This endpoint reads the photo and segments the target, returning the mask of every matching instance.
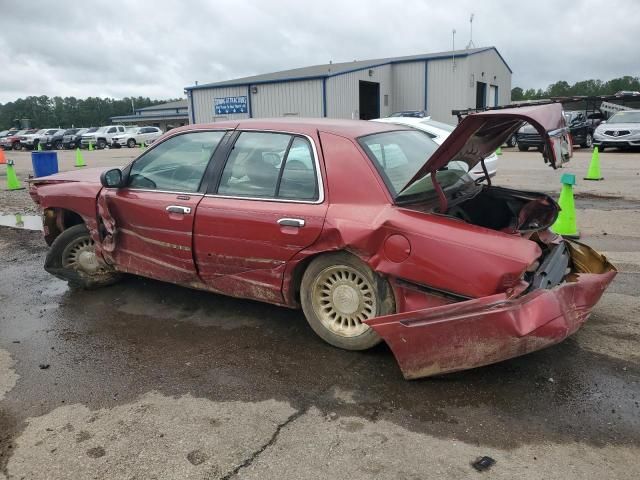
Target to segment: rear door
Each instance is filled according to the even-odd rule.
[[[176,283],[198,282],[198,277],[193,259],[192,244],[193,223],[196,209],[204,194],[203,178],[215,149],[225,135],[224,131],[185,132],[172,137],[150,149],[132,163],[127,174],[127,187],[117,189],[104,189],[101,193],[104,197],[100,203],[106,206],[106,212],[101,212],[105,223],[114,220],[115,226],[112,257],[119,270]]]
[[[313,137],[274,132],[243,131],[236,134],[235,142],[218,166],[217,180],[197,208],[194,232],[195,260],[202,280],[214,289],[235,296],[264,300],[278,303],[283,302],[282,283],[286,263],[300,251],[314,243],[322,229],[327,208],[319,158]]]

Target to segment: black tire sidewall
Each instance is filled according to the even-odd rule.
[[[375,291],[377,309],[376,316],[380,316],[395,313],[395,300],[392,289],[388,281],[374,272],[363,262],[355,256],[345,251],[322,255],[314,259],[306,269],[302,279],[300,293],[302,308],[309,324],[316,334],[328,343],[336,347],[348,350],[363,350],[368,349],[380,343],[381,339],[374,330],[370,328],[362,334],[356,337],[342,337],[328,330],[316,315],[313,307],[312,296],[312,285],[319,274],[328,267],[339,265],[345,265],[355,269],[368,279]]]
[[[70,244],[83,237],[89,237],[89,232],[84,224],[77,224],[63,231],[52,243],[45,260],[45,270],[59,278],[68,281],[70,286],[78,288],[90,289],[111,284],[119,279],[120,274],[116,272],[96,278],[82,274],[76,270],[68,269],[63,267],[63,255]]]

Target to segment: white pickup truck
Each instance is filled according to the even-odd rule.
[[[91,143],[99,149],[102,149],[111,144],[114,136],[125,132],[125,127],[121,125],[112,125],[108,126],[99,127],[95,132],[83,134],[80,142],[82,147],[88,147]]]

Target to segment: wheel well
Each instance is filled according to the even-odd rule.
[[[291,279],[290,283],[291,287],[288,295],[293,303],[300,303],[300,292],[302,279],[305,272],[311,262],[317,258],[326,255],[340,253],[344,252],[358,257],[348,250],[340,249],[338,250],[330,250],[317,253],[309,256],[305,258],[296,265],[291,275]]]
[[[46,228],[45,240],[49,246],[64,230],[65,230],[73,226],[84,223],[82,217],[77,213],[67,209],[59,208],[47,208],[44,212],[44,225]]]

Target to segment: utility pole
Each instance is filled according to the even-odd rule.
[[[456,31],[455,27],[452,31],[452,68],[455,72],[456,67],[455,56],[455,37]]]
[[[132,114],[135,114],[135,110],[134,101],[133,97],[131,97]]]

